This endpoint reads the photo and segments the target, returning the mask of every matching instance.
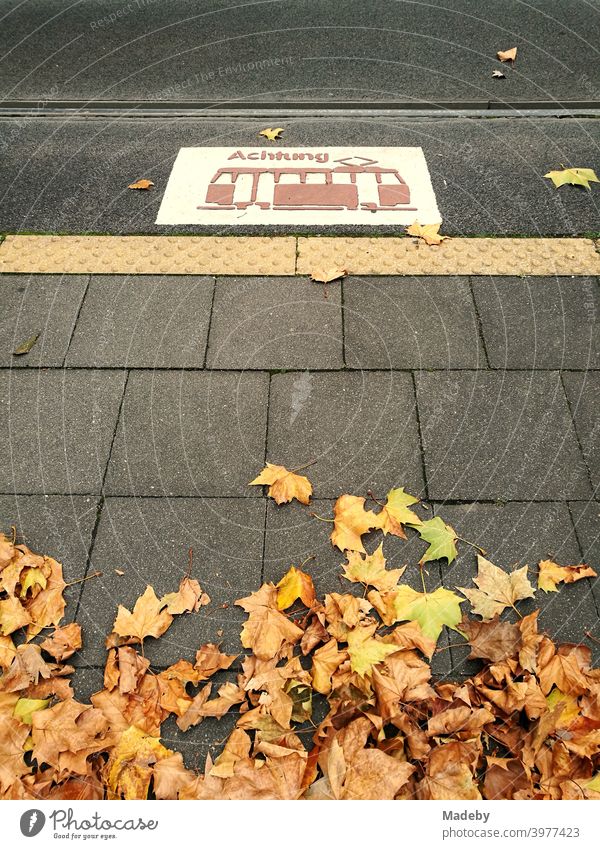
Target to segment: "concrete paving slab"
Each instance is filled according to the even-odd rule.
[[[0,366],[15,368],[37,366],[62,366],[88,282],[88,276],[40,276],[0,275],[0,290],[3,307],[0,317]],[[36,334],[40,335],[29,353],[14,357],[13,350]]]
[[[77,370],[26,370],[0,370],[0,453],[5,459],[0,480],[0,492],[8,493],[89,494],[100,492],[125,384],[125,375],[119,371]]]
[[[366,145],[423,147],[446,235],[577,235],[598,232],[598,193],[567,185],[557,190],[543,175],[560,166],[597,167],[600,122],[592,119],[521,118],[509,119],[448,118],[428,119],[392,117],[379,120],[330,118],[285,119],[285,140],[276,150],[321,145]],[[59,121],[38,117],[0,120],[0,137],[5,143],[0,169],[0,184],[4,186],[0,219],[0,232],[131,233],[173,233],[172,227],[153,224],[175,157],[181,147],[218,145],[276,147],[257,137],[265,122],[255,118],[232,120],[200,119],[69,118]],[[398,227],[375,228],[375,222],[367,228],[347,224],[323,230],[331,234],[398,233]],[[234,232],[259,234],[289,232],[289,228],[244,227],[241,219]],[[143,176],[154,181],[155,188],[145,193],[127,190],[132,180]],[[175,232],[215,233],[215,228],[180,225]],[[293,232],[318,233],[317,227],[294,228]],[[213,273],[211,269],[188,268],[185,273]],[[252,273],[244,269],[228,269],[229,274]],[[230,232],[229,226],[216,229],[216,233]],[[145,273],[158,273],[158,268],[150,268]]]
[[[196,650],[205,642],[222,643],[224,652],[235,653],[241,651],[239,636],[246,613],[232,603],[238,598],[255,591],[260,585],[264,527],[264,499],[106,498],[94,545],[91,568],[102,571],[102,577],[87,581],[83,586],[78,618],[87,637],[77,663],[91,665],[103,664],[105,659],[104,641],[112,626],[119,603],[131,609],[148,584],[153,585],[158,596],[176,590],[188,567],[188,549],[193,548],[193,575],[211,598],[211,604],[194,613],[178,616],[160,640],[147,640],[146,652],[153,664],[168,665],[183,657],[192,659]],[[115,568],[124,571],[124,576],[116,575]]]
[[[159,276],[153,277],[104,277],[92,278],[77,324],[67,359],[67,366],[173,368],[203,368],[213,294],[214,281],[212,277]]]
[[[510,571],[514,568],[529,564],[528,577],[535,589],[537,585],[537,565],[541,559],[553,558],[562,565],[580,563],[581,553],[566,503],[550,502],[538,503],[510,502],[501,504],[457,504],[434,505],[435,512],[453,527],[459,535],[485,548],[487,558],[503,569]],[[518,602],[518,609],[524,615],[540,607],[540,630],[546,630],[556,642],[584,642],[589,645],[596,657],[600,657],[599,647],[591,641],[586,641],[584,631],[594,628],[599,617],[592,590],[593,584],[589,578],[570,585],[563,585],[557,593],[545,593],[538,589],[534,598]],[[450,567],[442,566],[444,585],[448,587],[473,587],[472,579],[477,573],[477,553],[472,547],[458,541],[459,557]],[[452,647],[453,674],[471,674],[477,667],[478,662],[466,661],[469,649]],[[472,616],[469,604],[466,600],[462,607],[467,614]]]
[[[600,291],[595,278],[486,278],[473,279],[473,289],[490,364],[494,368],[594,369],[600,367],[600,336],[598,332],[598,315],[600,311]]]
[[[191,0],[170,4],[105,0],[100,4],[64,4],[57,0],[33,0],[19,5],[3,0],[0,10],[4,18],[0,45],[2,96],[38,100],[75,98],[163,100],[223,102],[366,101],[451,101],[599,99],[600,77],[592,60],[598,9],[583,0],[554,0],[551,6],[541,0],[525,4],[512,0],[500,4],[482,4],[476,0],[434,0],[426,5],[379,0],[369,3],[368,15],[360,0],[337,3],[333,0],[285,0],[241,6],[234,0],[199,6]],[[495,52],[518,45],[517,65],[501,80],[491,78],[492,70],[499,67]]]
[[[306,473],[313,484],[315,497],[322,498],[336,497],[345,492],[361,495],[371,488],[378,497],[383,497],[393,486],[405,486],[407,490],[417,496],[423,492],[423,480],[412,378],[409,374],[372,372],[327,374],[305,371],[272,376],[271,387],[267,455],[269,461],[295,468],[313,460],[317,461]]]
[[[590,372],[580,373],[563,373],[563,381],[575,424],[576,429],[595,492],[600,486],[600,426],[598,420],[598,401],[600,390],[600,372]]]
[[[343,368],[343,356],[341,289],[339,282],[326,285],[293,278],[221,278],[217,280],[211,326],[207,363],[209,367],[225,369]]]
[[[585,502],[570,502],[569,506],[582,553],[584,561],[590,565],[600,574],[600,502],[593,501]],[[594,590],[600,610],[600,589],[598,585],[598,581],[594,581]]]
[[[551,372],[449,372],[419,373],[416,377],[417,393],[429,497],[436,500],[456,499],[473,500],[556,500],[589,496],[590,490],[588,477],[558,373]]]
[[[172,495],[210,495],[259,497],[260,493],[247,485],[264,465],[265,440],[269,376],[265,374],[206,372],[161,372],[139,371],[130,374],[107,476],[106,493],[113,495],[157,496]]]
[[[26,544],[35,553],[51,556],[62,564],[64,581],[77,581],[83,578],[97,513],[98,498],[87,496],[2,495],[0,499],[0,530],[12,539],[12,526],[16,528],[17,542]],[[62,624],[74,621],[81,588],[79,583],[65,589],[64,596],[67,603]]]
[[[344,304],[345,356],[347,365],[354,368],[485,368],[487,364],[480,338],[478,322],[468,280],[463,278],[350,278],[344,280]]]

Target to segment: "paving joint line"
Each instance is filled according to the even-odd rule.
[[[62,362],[62,369],[65,369],[68,357],[83,307],[91,284],[92,275],[88,273],[85,289],[79,305],[75,319],[69,338],[68,342]]]
[[[481,341],[483,351],[486,364],[486,370],[492,370],[491,363],[484,334],[483,323],[478,307],[473,284],[473,276],[470,276],[467,283],[470,293],[474,311],[478,327],[479,337]]]
[[[596,492],[592,475],[592,470],[584,452],[583,445],[576,424],[574,411],[564,382],[562,371],[559,371],[559,378],[562,391],[566,404],[572,426],[576,439],[581,458],[586,470],[586,473],[592,495]]]
[[[96,516],[90,539],[90,543],[84,573],[76,606],[74,617],[75,622],[78,616],[86,581],[90,567],[101,517],[105,501],[104,487],[111,459],[114,444],[118,430],[129,378],[129,373],[127,370],[124,382],[122,394],[116,416],[115,425],[112,436],[105,467],[100,488],[99,498],[96,510]]]

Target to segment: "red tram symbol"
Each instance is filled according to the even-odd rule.
[[[355,210],[359,208],[375,212],[379,210],[398,211],[416,211],[416,207],[410,207],[410,188],[396,169],[381,167],[373,160],[362,157],[349,157],[336,161],[336,167],[308,167],[303,164],[295,167],[246,167],[232,166],[219,168],[212,178],[206,192],[206,204],[198,205],[198,209],[228,210],[243,209],[253,206],[263,209],[292,210]],[[366,194],[372,199],[361,201],[360,196]],[[357,165],[355,159],[363,160]]]

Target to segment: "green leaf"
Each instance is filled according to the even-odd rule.
[[[394,601],[396,614],[398,621],[407,620],[417,622],[426,636],[437,641],[444,625],[458,632],[457,626],[462,618],[460,606],[463,600],[450,590],[440,587],[431,593],[423,593],[416,591],[407,585],[400,585],[397,590]]]
[[[13,356],[20,356],[29,353],[35,344],[40,335],[40,332],[37,332],[20,344],[13,352]]]
[[[590,182],[600,182],[593,169],[587,168],[567,168],[560,171],[558,170],[551,171],[544,175],[547,178],[551,179],[556,188],[566,184],[579,185],[591,191]]]
[[[429,561],[446,558],[449,564],[453,562],[457,555],[457,551],[455,543],[457,538],[456,532],[439,517],[435,517],[422,523],[418,526],[411,525],[419,532],[421,538],[430,544],[420,561],[421,565]]]

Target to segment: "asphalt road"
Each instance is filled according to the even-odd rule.
[[[368,103],[386,101],[435,103],[600,101],[600,5],[598,0],[486,0],[367,0],[257,0],[243,4],[237,0],[172,0],[81,0],[69,3],[64,0],[0,0],[0,97],[5,100],[55,101],[60,100],[163,100],[238,103],[315,101]],[[506,79],[492,79],[492,71],[499,66],[495,52],[518,46],[516,67],[507,70]]]
[[[599,168],[600,121],[593,119],[514,118],[489,119],[475,118],[401,119],[298,119],[285,121],[285,140],[276,147],[324,145],[366,145],[419,146],[423,148],[447,234],[573,235],[600,231],[600,193],[596,184],[591,192],[570,185],[557,190],[543,175],[551,169],[568,166]],[[0,231],[133,233],[206,232],[208,228],[155,226],[154,222],[177,151],[184,146],[275,146],[256,134],[265,126],[256,119],[218,120],[207,118],[160,120],[148,118],[114,119],[96,118],[0,120]],[[154,181],[155,189],[147,192],[129,192],[128,183],[143,176]],[[356,232],[358,228],[327,228],[327,233]],[[278,232],[278,228],[253,228],[246,232]],[[389,232],[391,228],[376,228],[377,232]]]

